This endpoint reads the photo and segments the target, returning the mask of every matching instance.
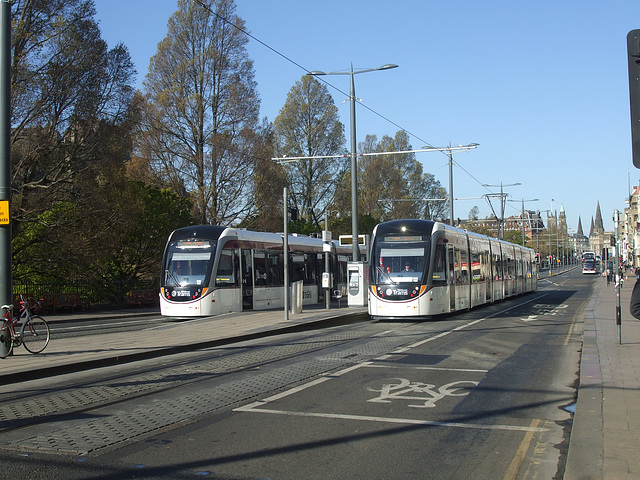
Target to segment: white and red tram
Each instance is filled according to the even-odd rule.
[[[181,317],[208,316],[240,311],[284,308],[284,243],[282,234],[258,232],[219,226],[201,225],[178,229],[170,235],[163,254],[160,299],[161,315]],[[325,252],[329,257],[330,270],[336,282],[332,290],[346,290],[347,262],[351,260],[352,246],[341,246],[335,241],[329,242],[329,248],[322,239],[305,236],[288,235],[289,282],[302,282],[303,305],[322,302],[326,291],[322,287],[322,274],[325,268]]]
[[[534,250],[437,222],[424,220],[398,220],[379,224],[375,227],[371,241],[370,266],[369,313],[373,318],[384,319],[427,318],[437,315],[469,309],[537,289],[537,268]]]

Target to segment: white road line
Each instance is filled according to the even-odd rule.
[[[549,429],[502,425],[493,425],[471,424],[393,418],[352,415],[275,410],[262,408],[267,404],[286,397],[345,374],[364,367],[385,368],[392,367],[385,365],[377,365],[370,361],[353,365],[337,372],[332,373],[280,393],[232,410],[239,412],[267,413],[284,415],[373,421],[378,422],[412,424],[418,425],[481,429],[498,430],[543,432]],[[547,295],[547,293],[537,297],[470,322],[408,346],[392,352],[392,354],[403,353],[411,349],[476,324],[487,319],[534,301]],[[415,366],[416,369],[424,369],[448,371],[460,371],[476,373],[487,373],[487,370],[461,369],[447,369],[435,367]],[[384,360],[390,358],[390,354],[377,357],[374,361]]]
[[[455,428],[476,429],[509,431],[532,432],[544,432],[549,429],[527,426],[471,424],[467,423],[451,422],[431,421],[415,419],[408,419],[388,417],[381,417],[341,414],[307,412],[303,412],[257,408],[253,404],[234,409],[234,411],[242,412],[263,413],[304,417],[310,417],[336,419],[390,423],[414,425],[434,426]]]
[[[474,320],[447,331],[441,333],[410,345],[403,347],[392,352],[394,354],[403,353],[411,349],[444,337],[450,334],[467,328],[488,319],[535,301],[549,294],[545,293],[533,299],[530,299],[526,301],[510,307],[493,313],[479,319]]]
[[[398,368],[407,369],[412,368],[418,370],[431,370],[438,371],[455,372],[476,373],[480,373],[484,374],[488,373],[488,370],[476,369],[452,368],[435,367],[427,366],[421,366],[417,365],[413,366],[409,366],[406,364],[399,365],[389,364],[370,364],[364,366],[374,368]]]
[[[344,374],[365,366],[371,362],[364,362],[364,363],[353,365],[337,372],[335,372],[290,389],[280,393],[255,402],[241,408],[247,408],[253,406],[258,406],[266,404],[299,392],[308,388],[325,382],[333,378],[339,377]]]

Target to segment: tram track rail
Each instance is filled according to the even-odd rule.
[[[98,379],[44,389],[35,387],[26,393],[4,394],[0,402],[0,449],[19,451],[57,453],[80,455],[117,448],[160,431],[190,424],[205,416],[229,410],[268,394],[274,394],[306,381],[373,358],[429,337],[440,337],[443,332],[460,329],[463,324],[474,323],[474,311],[434,322],[404,322],[398,323],[362,322],[338,328],[318,330],[305,333],[297,332],[295,337],[281,335],[279,343],[273,344],[275,336],[271,336],[268,344],[236,343],[190,353],[188,360],[166,357],[165,365],[148,367],[141,363],[128,365],[136,371],[125,373],[109,372]],[[529,303],[539,297],[540,292],[521,301],[509,300],[509,310]],[[505,304],[482,308],[483,315],[490,317],[504,310]]]

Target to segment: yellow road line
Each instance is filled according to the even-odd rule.
[[[511,480],[515,479],[531,442],[535,430],[540,423],[540,419],[533,419],[529,427],[531,429],[526,433],[504,477],[504,480]]]

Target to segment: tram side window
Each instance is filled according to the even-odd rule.
[[[472,279],[473,283],[482,281],[482,258],[481,254],[477,252],[472,252]]]
[[[292,266],[291,281],[303,281],[303,285],[310,285],[317,284],[317,278],[316,269],[318,262],[317,254],[303,254],[301,253],[292,255]]]
[[[293,282],[306,280],[306,268],[304,254],[295,254],[291,256],[292,263],[290,279]]]
[[[283,271],[282,255],[278,253],[274,253],[256,250],[254,254],[255,282],[255,286],[282,286],[283,282],[282,269]]]
[[[263,286],[267,285],[267,274],[266,259],[266,255],[264,251],[254,251],[254,258],[255,286]]]
[[[237,262],[235,252],[233,249],[223,249],[220,256],[218,268],[216,274],[216,286],[238,286],[236,274],[237,268],[236,269]]]
[[[461,283],[465,284],[469,284],[470,280],[469,273],[469,254],[467,250],[461,250],[460,254],[461,262],[461,271],[462,281]]]
[[[495,280],[502,280],[503,276],[503,270],[502,259],[500,255],[499,254],[495,254],[494,256],[494,260],[493,265],[495,270],[494,272],[495,276]]]
[[[509,256],[506,259],[506,275],[508,279],[514,279],[515,277],[515,270],[514,259]]]
[[[516,266],[516,274],[518,278],[523,278],[524,275],[523,262],[521,258],[520,257],[517,261]]]
[[[284,284],[284,280],[283,271],[284,271],[283,256],[278,253],[267,253],[268,275],[268,285],[275,286],[281,286]]]
[[[312,270],[312,284],[318,285],[321,284],[322,273],[324,272],[324,255],[319,253],[315,255],[316,259],[314,268]]]
[[[338,255],[336,260],[336,269],[334,273],[334,285],[339,286],[337,285],[342,285],[346,284],[347,280],[347,274],[348,264],[349,258],[344,255]]]
[[[481,260],[482,264],[481,269],[482,274],[481,281],[488,281],[491,277],[491,267],[490,262],[491,256],[489,251],[485,250],[481,255]]]
[[[468,252],[465,250],[460,250],[456,249],[456,265],[455,270],[456,280],[455,284],[469,284],[468,263]]]
[[[441,244],[436,246],[434,257],[434,263],[432,276],[433,284],[447,284],[446,265],[446,252],[445,245]]]

